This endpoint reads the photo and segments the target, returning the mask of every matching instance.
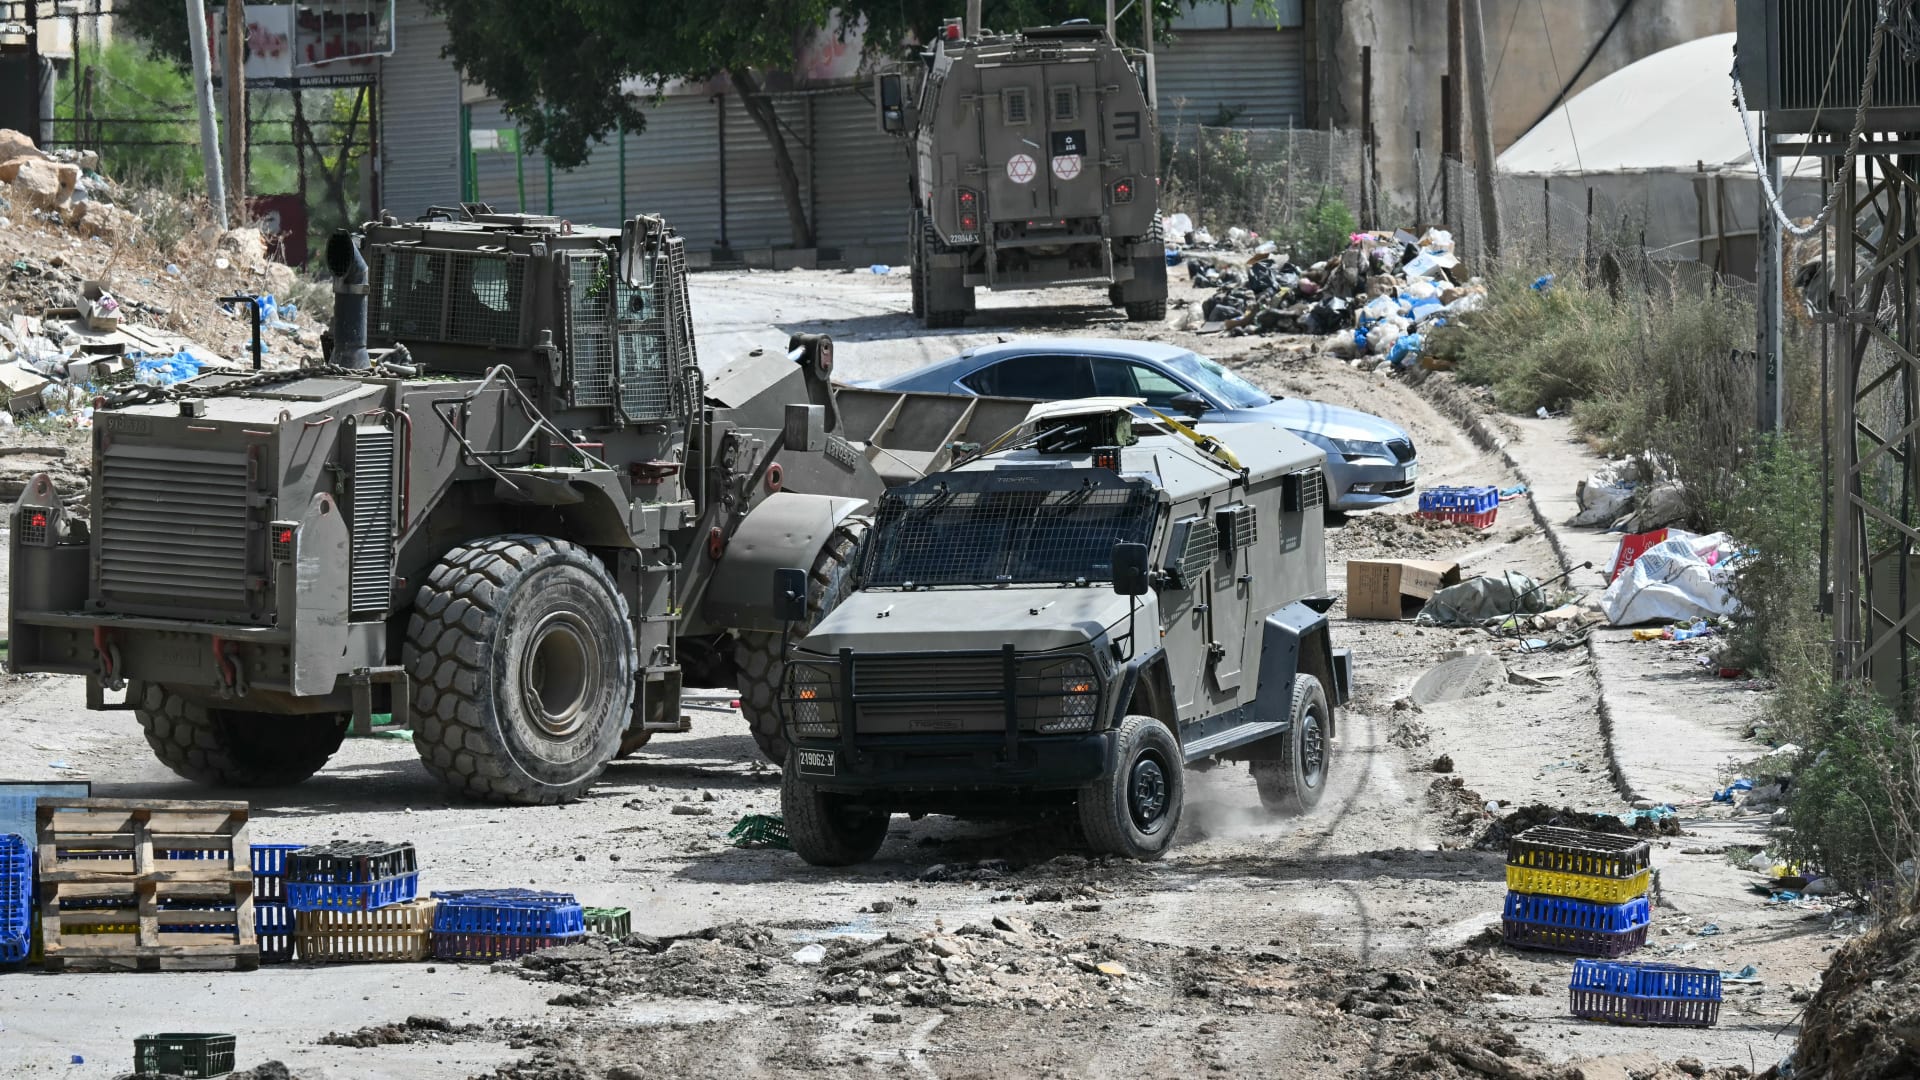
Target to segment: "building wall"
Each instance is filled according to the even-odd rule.
[[[1372,46],[1372,106],[1383,204],[1413,205],[1414,132],[1421,133],[1424,178],[1432,180],[1442,145],[1441,77],[1448,72],[1448,1],[1439,0],[1318,0],[1313,11],[1319,58],[1317,116],[1319,125],[1358,130],[1362,127],[1362,47]],[[1736,29],[1734,0],[1482,0],[1496,154],[1536,124],[1625,3],[1632,5],[1568,96],[1640,58],[1687,41]],[[1471,127],[1462,122],[1464,153],[1472,160]]]

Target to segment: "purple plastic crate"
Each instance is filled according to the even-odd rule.
[[[1651,920],[1651,907],[1644,896],[1622,904],[1601,904],[1557,897],[1508,892],[1502,924],[1505,943],[1515,947],[1574,953],[1581,955],[1618,958],[1643,947]]]
[[[1707,1027],[1716,1024],[1722,999],[1721,976],[1717,971],[1651,963],[1576,960],[1569,987],[1571,1012],[1581,1018],[1631,1024]]]

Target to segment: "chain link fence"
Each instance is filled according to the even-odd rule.
[[[1186,123],[1177,116],[1163,132],[1166,190],[1161,204],[1168,213],[1184,212],[1224,243],[1229,228],[1242,228],[1276,242],[1284,251],[1317,252],[1316,259],[1341,249],[1356,226],[1365,195],[1364,168],[1366,157],[1360,136],[1351,132],[1305,129],[1262,129],[1218,127]]]

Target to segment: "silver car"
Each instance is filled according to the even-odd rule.
[[[1393,422],[1359,410],[1309,400],[1270,396],[1208,357],[1173,345],[1120,339],[1056,338],[1009,342],[971,349],[949,360],[871,384],[880,389],[1056,400],[1098,396],[1137,396],[1168,416],[1205,407],[1200,419],[1210,422],[1264,421],[1278,424],[1325,451],[1331,508],[1348,512],[1380,506],[1412,494],[1419,469],[1412,436]]]

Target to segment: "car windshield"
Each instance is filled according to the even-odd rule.
[[[1273,398],[1213,359],[1189,351],[1165,360],[1165,366],[1230,408],[1255,408],[1268,404]]]
[[[1149,542],[1156,500],[1147,488],[1077,485],[1070,474],[1046,477],[1047,489],[1030,486],[957,491],[942,482],[896,489],[884,495],[861,562],[862,583],[867,586],[910,586],[1088,583],[1112,581],[1111,552],[1115,542]]]

